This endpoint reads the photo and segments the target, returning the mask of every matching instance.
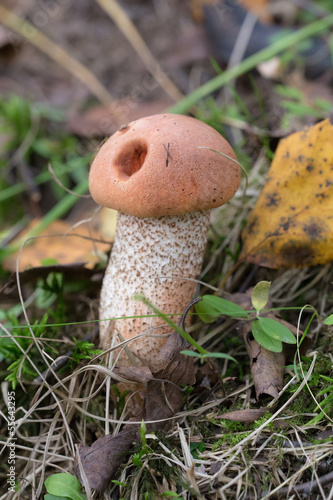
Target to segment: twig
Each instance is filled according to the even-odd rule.
[[[26,225],[29,220],[25,215],[22,219],[9,228],[7,233],[5,235],[0,241],[0,249],[2,248],[6,248],[9,243],[14,239],[25,229]]]
[[[331,26],[333,21],[333,13],[324,18],[307,25],[299,30],[281,38],[271,45],[254,54],[235,66],[221,73],[204,84],[185,97],[181,102],[169,108],[166,112],[173,113],[184,114],[190,109],[199,101],[228,83],[234,79],[246,73],[254,68],[260,63],[272,58],[286,50],[291,46],[319,33]]]
[[[333,483],[333,471],[332,471],[322,476],[315,480],[311,480],[301,484],[296,485],[291,488],[287,487],[282,488],[274,494],[271,498],[276,498],[280,497],[287,498],[287,494],[304,493],[308,494],[313,493],[319,488]]]
[[[71,349],[53,363],[37,377],[32,381],[32,385],[38,385],[49,379],[51,375],[55,372],[59,370],[66,365],[69,359],[73,355],[73,350]],[[99,328],[100,327],[96,326],[94,331],[90,332],[83,337],[82,341],[90,342],[94,342],[94,341],[98,334]]]
[[[159,62],[157,61],[133,23],[129,18],[126,13],[116,0],[96,0],[99,5],[103,8],[106,13],[110,16],[138,54],[151,74],[159,84],[171,98],[177,102],[183,99],[183,95],[176,86],[170,79],[160,66]]]
[[[112,105],[115,109],[115,102],[109,92],[100,82],[89,69],[70,55],[67,51],[55,43],[33,25],[27,21],[23,20],[19,16],[5,8],[4,6],[0,6],[0,22],[4,25],[17,33],[44,53],[72,74],[86,86],[104,105],[108,106]],[[115,116],[115,119],[121,124],[119,117]]]
[[[52,167],[50,163],[48,165],[48,170],[50,173],[54,181],[64,190],[68,193],[73,195],[77,197],[78,198],[91,198],[91,195],[89,194],[78,194],[74,192],[74,191],[67,188],[60,180],[57,176]]]

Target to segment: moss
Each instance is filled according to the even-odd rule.
[[[302,415],[305,413],[314,413],[316,406],[317,406],[309,392],[305,387],[303,392],[301,392],[295,400],[291,403],[289,407],[289,411],[293,414],[293,418],[292,423],[296,425],[300,425],[301,426],[307,423],[310,418]]]
[[[229,432],[225,434],[214,444],[212,448],[212,452],[216,451],[219,448],[225,445],[229,447],[232,447],[236,445],[240,442],[250,434],[250,430],[246,432],[242,432],[235,434],[231,432]]]
[[[188,490],[190,488],[184,482],[180,476],[179,471],[175,465],[170,466],[165,460],[161,459],[151,458],[149,461],[149,466],[144,468],[142,472],[142,467],[132,467],[132,474],[128,477],[122,499],[126,500],[130,499],[135,479],[140,472],[141,474],[139,486],[139,498],[146,500],[155,500],[156,496],[156,483],[160,484],[162,490],[163,478],[170,486],[170,490],[175,484],[180,493],[183,488]]]
[[[309,389],[305,386],[295,399],[291,403],[288,408],[288,410],[293,416],[293,424],[302,425],[309,423],[309,418],[301,415],[305,413],[315,413],[319,415],[322,412],[318,408],[317,404],[313,397],[310,393]],[[328,398],[323,400],[323,396],[316,396],[325,389],[325,382],[322,376],[331,377],[332,375],[332,365],[329,357],[319,352],[317,356],[316,362],[308,382],[309,387],[319,403],[324,401],[328,402]],[[306,374],[312,361],[312,358],[302,357],[302,368],[304,373]],[[300,380],[297,384],[291,386],[285,395],[286,398],[290,397],[290,394],[294,394],[299,387],[303,380]],[[326,384],[329,393],[331,384]],[[330,405],[328,405],[327,409],[330,414]],[[300,370],[298,365],[298,373],[301,374]]]
[[[220,422],[220,423],[227,431],[231,433],[234,432],[242,432],[247,430],[247,426],[243,422],[233,421],[225,419],[221,419]]]
[[[213,437],[214,437],[214,432],[212,428],[211,424],[216,425],[220,424],[218,423],[220,422],[216,419],[208,419],[207,417],[207,422],[204,421],[200,422],[196,422],[196,425],[197,433],[203,437],[203,439],[209,439]]]
[[[256,429],[258,428],[266,422],[272,416],[270,412],[266,412],[262,417],[255,421],[253,425],[254,429]],[[274,431],[275,430],[274,423],[273,421],[266,425],[265,429]]]

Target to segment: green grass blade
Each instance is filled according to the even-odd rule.
[[[261,62],[271,59],[290,47],[304,40],[325,30],[333,25],[333,13],[331,15],[316,21],[278,40],[271,45],[254,54],[233,67],[218,75],[187,96],[181,101],[168,109],[167,111],[171,113],[176,113],[180,114],[185,113],[193,107],[197,102],[236,78],[253,69]]]

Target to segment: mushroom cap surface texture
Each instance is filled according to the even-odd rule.
[[[91,166],[89,180],[91,196],[99,204],[136,217],[157,217],[171,215],[178,215],[189,212],[207,210],[221,206],[233,197],[240,184],[240,168],[235,162],[207,148],[211,148],[237,160],[232,148],[224,138],[213,128],[196,119],[185,116],[165,113],[143,118],[132,122],[115,133],[102,145]]]

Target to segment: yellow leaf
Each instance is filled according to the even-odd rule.
[[[243,232],[243,249],[240,258],[259,265],[273,268],[284,267],[306,267],[324,263],[333,260],[333,127],[328,119],[312,127],[293,134],[280,142],[262,192]]]
[[[110,244],[106,243],[101,243],[93,240],[108,239],[99,232],[93,229],[89,229],[86,224],[73,228],[73,224],[62,220],[56,220],[37,237],[31,241],[29,245],[24,246],[19,263],[19,270],[23,271],[28,268],[40,266],[42,260],[50,258],[54,259],[60,264],[68,264],[85,263],[85,267],[92,268],[99,260],[99,253],[106,252],[110,250]],[[15,272],[18,251],[5,259],[3,264],[5,269]],[[18,240],[23,239],[25,235],[41,221],[38,219],[34,219],[23,233],[19,235]]]
[[[265,307],[268,301],[271,282],[265,281],[259,281],[254,287],[252,291],[251,297],[251,301],[254,308],[258,311],[259,311]]]

